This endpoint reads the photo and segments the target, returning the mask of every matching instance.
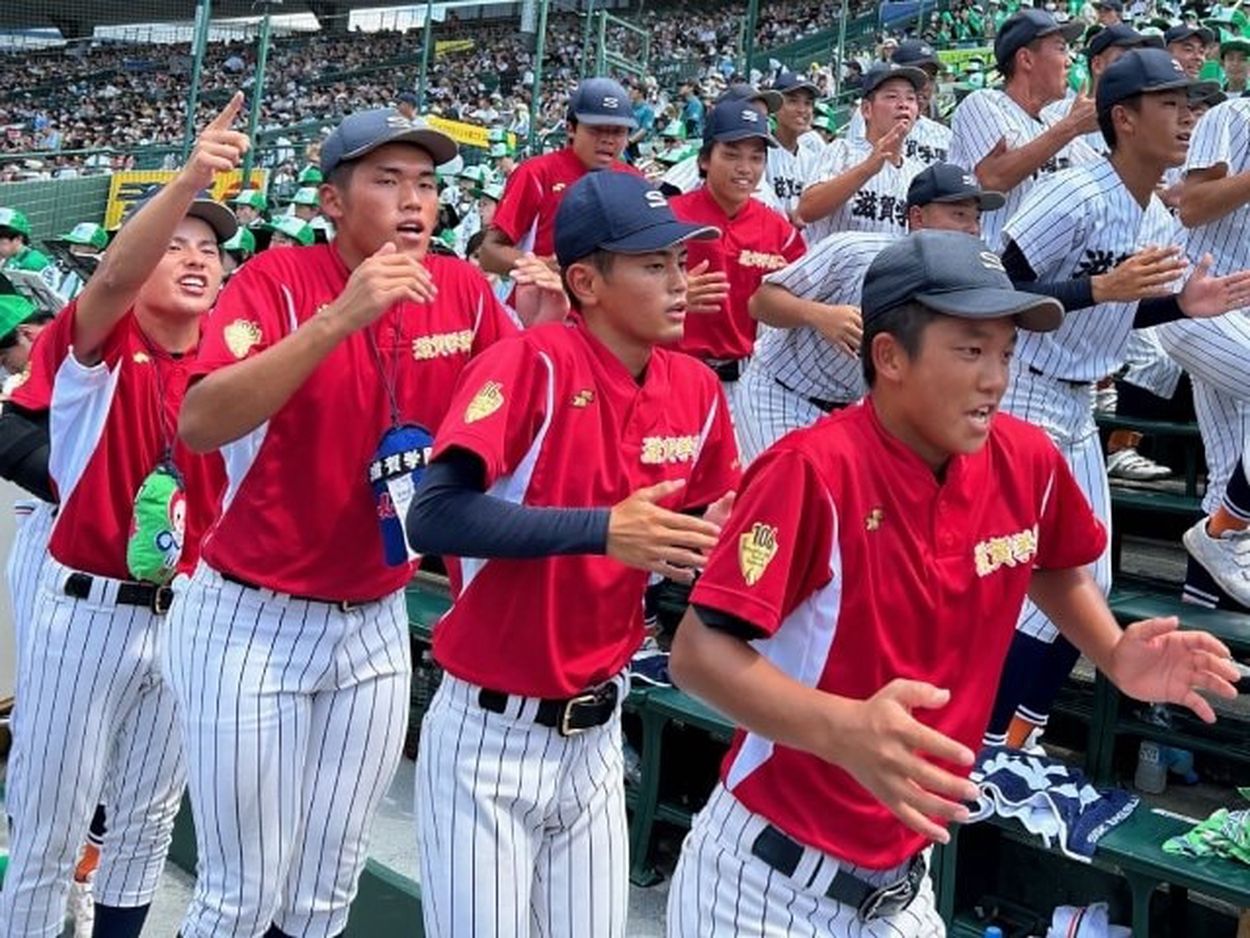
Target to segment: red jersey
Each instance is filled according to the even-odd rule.
[[[203,558],[221,573],[280,592],[319,599],[361,601],[379,598],[403,587],[412,576],[410,565],[386,566],[376,504],[368,479],[368,465],[392,419],[388,387],[393,384],[401,421],[435,428],[444,416],[459,373],[472,356],[517,328],[480,273],[464,261],[429,253],[423,261],[439,290],[430,304],[399,303],[367,327],[342,340],[267,423],[222,448],[229,480],[221,512],[205,539]],[[340,295],[351,274],[333,245],[269,250],[251,260],[229,281],[207,323],[205,338],[192,373],[198,377],[256,355],[288,335]]]
[[[729,280],[729,297],[719,313],[688,315],[679,349],[702,359],[726,360],[746,358],[752,352],[758,325],[748,312],[749,301],[766,275],[785,266],[805,253],[803,236],[784,216],[753,198],[731,219],[702,185],[692,192],[669,199],[673,212],[680,220],[716,226],[722,235],[714,240],[688,242],[688,270],[705,260],[709,261],[709,271],[725,271]]]
[[[943,708],[914,710],[915,718],[976,750],[986,727],[1000,675],[1033,570],[1071,568],[1096,561],[1107,537],[1059,452],[1041,430],[1005,414],[995,415],[987,442],[976,454],[953,456],[941,482],[921,458],[882,427],[869,400],[786,437],[752,463],[730,519],[691,600],[747,621],[764,637],[755,648],[796,681],[843,697],[866,700],[896,677],[924,681],[952,692]],[[895,867],[927,845],[846,772],[817,757],[740,730],[722,766],[722,781],[744,805],[803,843],[873,870]]]
[[[561,150],[524,160],[508,178],[503,196],[492,221],[492,226],[504,234],[513,245],[524,251],[531,251],[539,257],[554,256],[554,225],[556,212],[566,190],[589,172],[569,145]],[[612,164],[612,170],[640,175],[632,166],[618,160]]]
[[[436,436],[436,456],[454,446],[477,454],[485,465],[487,492],[519,504],[552,507],[611,507],[639,488],[676,478],[688,481],[664,506],[677,510],[707,506],[736,485],[739,473],[736,448],[725,397],[712,371],[691,358],[655,348],[641,384],[580,320],[537,327],[488,351],[465,372],[447,417]],[[563,698],[609,679],[624,668],[643,638],[642,601],[648,574],[604,555],[571,555],[529,559],[458,560],[460,593],[434,632],[434,657],[452,674],[483,687],[524,696]]]
[[[71,355],[77,301],[72,301],[40,335],[31,355],[29,377],[13,392],[12,401],[23,409],[49,412],[49,470],[60,504],[48,549],[57,562],[78,571],[121,580],[131,580],[126,556],[135,496],[145,478],[162,462],[169,446],[185,485],[186,517],[179,571],[190,572],[198,560],[202,535],[216,512],[225,479],[220,455],[195,455],[177,439],[177,421],[195,354],[172,355],[145,336],[132,310],[125,313],[104,342],[100,362],[88,368]]]

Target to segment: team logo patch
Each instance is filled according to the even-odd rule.
[[[589,389],[583,389],[573,394],[570,400],[571,407],[580,408],[585,408],[595,400],[595,396],[593,390]]]
[[[777,530],[775,526],[757,522],[749,530],[739,536],[739,565],[744,580],[748,586],[753,586],[760,580],[777,553]]]
[[[459,354],[467,354],[471,351],[474,335],[473,330],[463,330],[455,332],[436,334],[414,338],[412,342],[412,353],[415,360],[428,360],[443,357],[449,357]]]
[[[974,559],[978,576],[985,577],[1004,567],[1014,567],[1031,563],[1037,552],[1038,528],[1034,527],[1013,534],[989,538],[977,544],[974,551]]]
[[[875,531],[880,528],[883,518],[883,509],[879,507],[874,507],[868,514],[865,519],[865,527],[867,531]]]
[[[566,187],[566,184],[562,182],[557,182],[552,185],[552,192],[554,193],[563,191]]]
[[[475,422],[493,414],[504,404],[504,397],[502,391],[502,385],[498,382],[488,380],[474,396],[466,408],[463,419],[466,424]]]
[[[133,354],[132,359],[135,364],[145,364],[151,361],[147,353],[142,351],[138,351]]]
[[[263,339],[259,324],[243,319],[238,319],[226,326],[223,332],[223,338],[228,349],[236,359],[243,359],[250,351],[256,345]]]
[[[768,270],[778,270],[788,265],[785,258],[778,254],[748,250],[742,250],[739,255],[738,262],[740,266]]]

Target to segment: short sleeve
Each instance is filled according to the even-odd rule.
[[[68,354],[72,340],[72,324],[77,302],[72,300],[50,324],[41,331],[31,350],[26,377],[12,392],[10,399],[16,406],[32,412],[47,411],[50,407],[55,378],[61,363]]]
[[[294,299],[289,287],[281,286],[262,264],[245,264],[229,281],[207,319],[196,360],[191,369],[190,377],[192,381],[219,369],[256,355],[275,344],[297,327]]]
[[[784,239],[780,254],[790,263],[795,262],[806,254],[807,246],[803,236],[795,226],[787,220],[784,223],[782,235]]]
[[[1227,166],[1230,174],[1241,170],[1247,143],[1247,120],[1240,112],[1230,107],[1217,107],[1208,112],[1195,127],[1185,166],[1186,172],[1212,168],[1222,164]],[[1242,155],[1241,161],[1235,158],[1238,154]]]
[[[497,229],[513,244],[519,244],[535,223],[541,207],[542,190],[532,162],[523,162],[517,168],[507,182],[503,196],[492,221],[492,227]]]
[[[740,460],[728,404],[719,381],[713,381],[714,395],[704,436],[689,480],[683,494],[683,507],[688,508],[700,508],[709,506],[729,491],[736,489],[740,481]]]
[[[732,514],[691,596],[692,604],[722,611],[751,624],[767,637],[775,634],[783,621],[800,603],[831,580],[832,547],[836,536],[832,498],[810,461],[791,448],[768,450],[753,463],[745,477]]]
[[[1090,200],[1082,196],[1079,186],[1074,185],[1068,173],[1059,173],[1044,178],[1029,191],[1019,209],[1005,224],[1002,234],[1017,245],[1040,281],[1059,279],[1062,262],[1087,238]],[[999,249],[1005,247],[1006,241],[1001,245],[993,245]]]
[[[850,151],[845,140],[839,139],[828,144],[815,164],[815,169],[808,182],[808,186],[827,181],[841,175],[846,169],[850,162]]]
[[[478,275],[473,288],[477,294],[476,300],[478,313],[475,320],[474,337],[472,354],[477,355],[500,340],[517,335],[519,331],[515,320],[491,289],[485,278]]]
[[[1046,459],[1048,466],[1040,513],[1036,566],[1040,569],[1062,569],[1082,566],[1095,562],[1105,550],[1108,538],[1106,529],[1094,512],[1066,462],[1055,446],[1047,439],[1042,442],[1047,448]]]
[[[446,415],[435,436],[434,459],[453,448],[463,449],[479,456],[485,468],[487,488],[513,471],[530,448],[546,418],[555,383],[554,367],[549,356],[539,354],[520,337],[496,343],[475,358],[461,375]]]
[[[978,90],[969,95],[956,109],[952,123],[949,162],[967,168],[975,173],[979,164],[1002,141],[1006,129],[1004,115],[993,101],[991,91]]]

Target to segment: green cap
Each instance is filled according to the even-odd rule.
[[[14,230],[28,238],[31,236],[31,227],[28,218],[21,212],[11,208],[0,208],[0,227]]]
[[[232,238],[222,244],[222,249],[231,252],[251,255],[255,253],[256,249],[255,237],[251,230],[241,225]]]
[[[0,294],[0,338],[6,337],[20,325],[37,312],[36,306],[23,296],[18,294]]]
[[[267,207],[267,200],[265,196],[261,191],[254,189],[244,189],[232,200],[234,205],[242,205],[250,207],[259,212],[264,212]]]
[[[679,119],[673,119],[667,123],[660,133],[660,137],[672,139],[685,139],[685,126],[683,121]]]
[[[313,187],[303,187],[298,189],[291,201],[292,204],[308,206],[319,206],[319,198],[317,189]]]
[[[300,245],[307,246],[314,243],[314,231],[307,222],[294,216],[284,215],[274,218],[267,226],[270,230],[280,232],[297,241]]]
[[[309,164],[302,169],[298,175],[297,179],[298,185],[305,186],[318,185],[323,182],[323,175],[320,169],[313,165]]]
[[[1240,35],[1226,31],[1219,45],[1219,53],[1221,58],[1230,51],[1239,51],[1250,56],[1250,40]]]
[[[509,151],[507,145],[503,143],[495,143],[490,147],[489,156],[496,159],[505,157],[509,155]]]
[[[103,250],[107,247],[109,239],[107,231],[100,225],[88,222],[80,222],[72,230],[61,236],[58,240],[71,244],[94,247],[99,250]]]
[[[482,189],[482,195],[490,198],[498,203],[502,200],[504,190],[504,186],[497,182],[489,182]]]

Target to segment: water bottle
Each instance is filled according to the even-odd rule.
[[[1003,933],[1000,927],[992,925],[986,927],[982,938],[1003,938]]]
[[[1134,786],[1144,793],[1161,794],[1166,790],[1167,780],[1167,768],[1162,749],[1155,741],[1144,740],[1140,743],[1137,766],[1134,778]]]

